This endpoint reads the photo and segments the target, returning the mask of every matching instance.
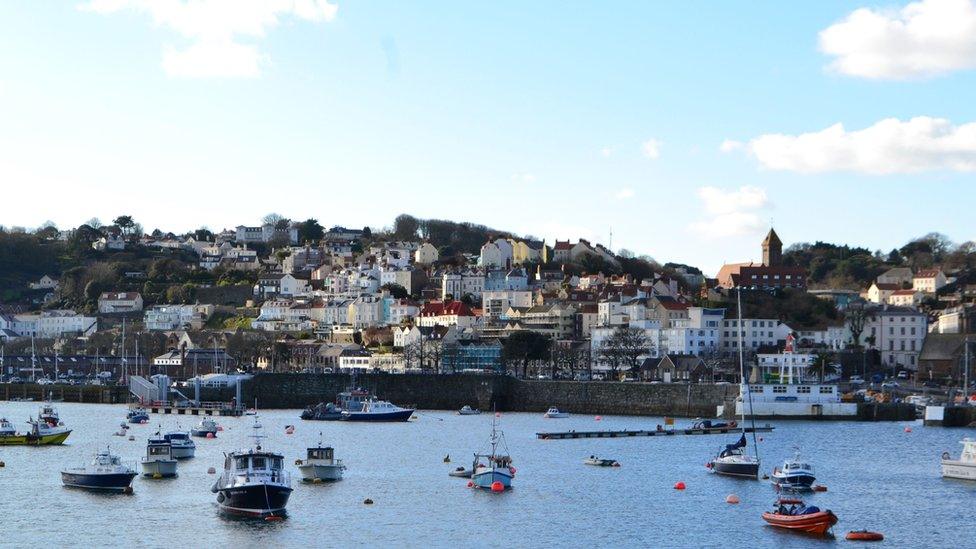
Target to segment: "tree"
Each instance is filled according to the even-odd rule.
[[[389,292],[392,297],[396,299],[403,299],[409,297],[409,294],[406,289],[402,286],[398,284],[392,283],[387,283],[382,286],[380,290],[385,290]]]
[[[520,330],[511,334],[503,343],[502,355],[506,364],[521,365],[523,378],[527,376],[527,369],[529,361],[542,360],[548,358],[548,351],[551,340],[541,333],[529,330]]]
[[[193,238],[197,241],[214,241],[214,234],[209,229],[205,227],[201,227],[193,232]]]
[[[613,375],[616,376],[618,370],[622,367],[626,367],[632,372],[636,372],[640,366],[640,357],[651,353],[651,343],[642,330],[625,326],[620,326],[607,338],[601,344],[600,354],[610,368]]]
[[[820,383],[824,383],[826,376],[836,373],[837,369],[833,361],[833,356],[831,353],[821,350],[816,354],[814,361],[814,367],[817,368],[819,377]]]
[[[321,240],[324,236],[325,231],[322,225],[314,218],[310,218],[302,222],[298,223],[298,241],[301,243],[315,242]]]
[[[123,235],[128,235],[135,225],[135,221],[131,215],[120,215],[113,220],[113,223],[117,226],[122,230]]]
[[[54,223],[50,221],[46,221],[41,227],[39,227],[35,233],[37,237],[43,240],[55,240],[59,235],[58,229]]]
[[[852,303],[847,307],[846,316],[848,325],[852,338],[851,345],[855,348],[859,348],[861,336],[864,330],[867,314],[865,307],[863,303]]]
[[[103,226],[102,222],[97,217],[93,217],[83,224],[92,228],[97,229],[101,229]]]
[[[362,236],[366,239],[371,239],[372,237],[372,232],[369,226],[365,226],[362,231]]]
[[[400,240],[410,240],[416,238],[418,230],[420,227],[420,221],[412,216],[405,214],[401,214],[395,218],[393,230],[394,232],[394,237]]]

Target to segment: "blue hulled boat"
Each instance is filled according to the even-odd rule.
[[[65,486],[81,488],[92,490],[121,492],[129,490],[131,482],[137,474],[135,470],[123,464],[121,460],[117,455],[112,454],[108,448],[97,453],[91,463],[85,467],[67,469],[61,472],[62,481]]]
[[[148,423],[150,418],[148,413],[145,409],[141,408],[137,408],[130,410],[127,414],[127,422],[134,424],[139,424]]]

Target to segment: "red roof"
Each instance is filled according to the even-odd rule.
[[[936,277],[941,271],[938,269],[929,269],[927,270],[923,270],[918,272],[915,276],[916,279],[932,278]]]
[[[562,241],[556,240],[554,246],[554,250],[571,250],[572,246],[569,241]]]
[[[444,316],[448,315],[465,316],[474,316],[473,312],[469,306],[460,301],[454,300],[445,302],[435,301],[426,303],[421,311],[421,316]]]
[[[893,296],[910,295],[914,295],[916,292],[916,290],[910,289],[901,289],[903,290],[898,290],[892,293]]]
[[[890,291],[896,291],[901,290],[901,285],[892,283],[875,283],[875,285],[879,290]]]

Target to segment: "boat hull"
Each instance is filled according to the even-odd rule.
[[[141,467],[143,476],[150,477],[155,477],[158,475],[164,478],[175,477],[177,474],[177,461],[174,459],[168,460],[146,461],[141,462]]]
[[[772,526],[798,532],[819,536],[824,536],[829,530],[836,523],[838,519],[830,510],[810,514],[794,516],[790,515],[783,515],[767,512],[762,514],[762,518]]]
[[[509,469],[496,467],[491,468],[485,467],[480,467],[475,470],[471,477],[474,486],[485,489],[490,489],[495,482],[500,482],[506,490],[511,488],[513,475]]]
[[[414,413],[414,409],[403,409],[392,412],[367,413],[365,412],[352,412],[344,413],[342,419],[345,421],[368,422],[407,422]]]
[[[172,457],[175,459],[184,459],[193,458],[195,454],[195,446],[188,446],[182,447],[176,446],[172,446],[171,449]]]
[[[208,434],[212,434],[214,438],[218,435],[216,430],[213,430],[191,429],[191,436],[196,437],[206,438]]]
[[[4,436],[0,437],[0,445],[27,445],[31,446],[46,445],[58,445],[63,444],[70,434],[72,430],[66,430],[60,432],[36,436],[28,434],[17,434],[9,436]]]
[[[316,480],[325,481],[337,481],[342,479],[343,466],[339,465],[306,464],[297,466],[302,476],[302,480],[308,482]]]
[[[217,501],[221,512],[234,515],[253,517],[265,517],[273,515],[281,515],[285,514],[288,500],[292,491],[290,487],[272,484],[252,484],[254,485],[232,487],[218,490]]]
[[[778,475],[774,473],[773,476],[773,483],[782,489],[803,490],[810,490],[816,480],[814,476],[809,474],[791,475]]]
[[[65,486],[95,491],[122,492],[129,488],[136,474],[135,472],[125,473],[93,474],[89,473],[66,471],[61,471],[62,481]]]
[[[711,468],[714,473],[721,475],[755,479],[758,478],[759,463],[735,462],[729,462],[716,459],[711,462]]]
[[[976,463],[970,463],[953,460],[941,460],[942,470],[942,476],[945,478],[951,478],[965,480],[972,480],[976,481]]]
[[[481,415],[481,414],[480,410],[460,410],[459,412],[458,410],[458,415],[465,416]]]

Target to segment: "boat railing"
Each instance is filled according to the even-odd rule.
[[[283,469],[274,471],[262,470],[257,472],[247,471],[225,471],[220,475],[219,484],[223,486],[229,486],[233,484],[232,481],[239,477],[243,477],[246,482],[250,482],[253,478],[270,477],[271,481],[285,484],[291,486],[291,473],[286,470]]]

